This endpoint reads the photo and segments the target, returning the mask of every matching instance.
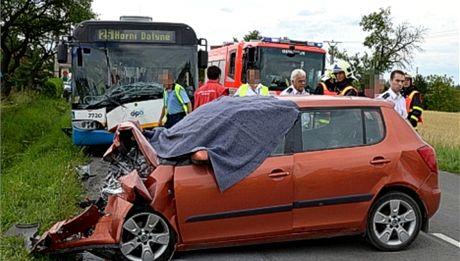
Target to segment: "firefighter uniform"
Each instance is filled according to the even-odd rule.
[[[407,118],[413,127],[416,128],[418,124],[419,123],[423,123],[422,115],[423,111],[422,106],[421,94],[420,92],[416,90],[414,86],[411,86],[402,90],[402,93],[405,98],[406,105],[406,109],[408,114]]]

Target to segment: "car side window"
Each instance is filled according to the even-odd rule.
[[[360,146],[377,143],[383,139],[385,130],[382,118],[378,109],[370,108],[331,108],[329,109],[313,109],[303,111],[301,115],[302,143],[302,151],[309,151]]]
[[[364,120],[365,124],[365,136],[366,144],[374,144],[379,142],[384,139],[385,133],[385,129],[381,114],[379,110],[375,109],[367,109],[363,111]]]
[[[285,142],[286,138],[284,136],[281,141],[273,151],[270,155],[271,156],[280,156],[285,154]]]

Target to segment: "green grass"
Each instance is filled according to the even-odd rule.
[[[442,170],[454,173],[458,175],[460,175],[460,148],[456,147],[451,147],[443,145],[437,144],[434,146],[436,153],[438,162],[438,166],[440,170]]]
[[[16,223],[39,223],[41,227],[39,233],[45,232],[54,222],[74,216],[79,210],[75,204],[81,197],[83,189],[74,171],[76,165],[81,164],[87,160],[80,148],[72,145],[70,139],[60,129],[70,125],[70,106],[63,101],[35,97],[31,99],[22,97],[9,104],[2,104],[1,127],[2,146],[0,192],[1,213],[0,232],[0,260],[31,260],[18,238],[7,238],[2,235],[10,226]]]

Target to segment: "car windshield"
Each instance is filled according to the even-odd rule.
[[[290,74],[295,69],[303,69],[307,75],[307,80],[306,87],[312,89],[318,84],[322,71],[324,60],[324,54],[296,50],[271,48],[262,48],[260,55],[260,66],[262,82],[272,90],[283,90],[290,85]]]
[[[73,91],[73,102],[75,107],[88,109],[109,106],[116,106],[128,102],[162,98],[163,88],[161,81],[161,73],[166,69],[172,71],[175,76],[175,81],[185,87],[192,94],[197,84],[196,66],[197,62],[196,46],[152,46],[127,44],[122,45],[97,47],[93,46],[75,48],[73,52],[73,63],[75,87]]]

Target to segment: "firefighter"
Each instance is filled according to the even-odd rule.
[[[192,111],[191,103],[189,98],[184,88],[180,85],[174,82],[174,78],[172,72],[169,70],[164,70],[161,76],[162,82],[164,87],[163,100],[163,106],[160,117],[159,122],[159,126],[162,126],[162,121],[165,115],[167,117],[166,121],[164,125],[165,128],[170,128]]]
[[[421,94],[413,83],[414,78],[412,74],[406,72],[405,77],[404,85],[401,93],[405,98],[406,105],[406,109],[408,114],[407,119],[415,129],[418,124],[423,122],[422,115],[423,112]]]
[[[248,69],[247,72],[247,83],[241,85],[238,89],[234,95],[234,96],[238,96],[240,97],[258,95],[264,96],[268,96],[269,95],[269,91],[268,87],[265,86],[260,83],[260,71],[256,69]]]
[[[358,96],[358,91],[353,87],[352,83],[355,79],[353,75],[352,69],[350,64],[342,60],[337,61],[339,62],[334,63],[330,69],[326,71],[326,74],[322,81],[318,85],[315,91],[315,94],[324,95],[329,95],[333,96],[337,95],[342,96]]]
[[[306,78],[306,74],[304,70],[300,69],[296,69],[294,70],[293,70],[290,77],[291,83],[291,85],[283,91],[282,91],[280,95],[309,95],[309,93],[305,90]]]

